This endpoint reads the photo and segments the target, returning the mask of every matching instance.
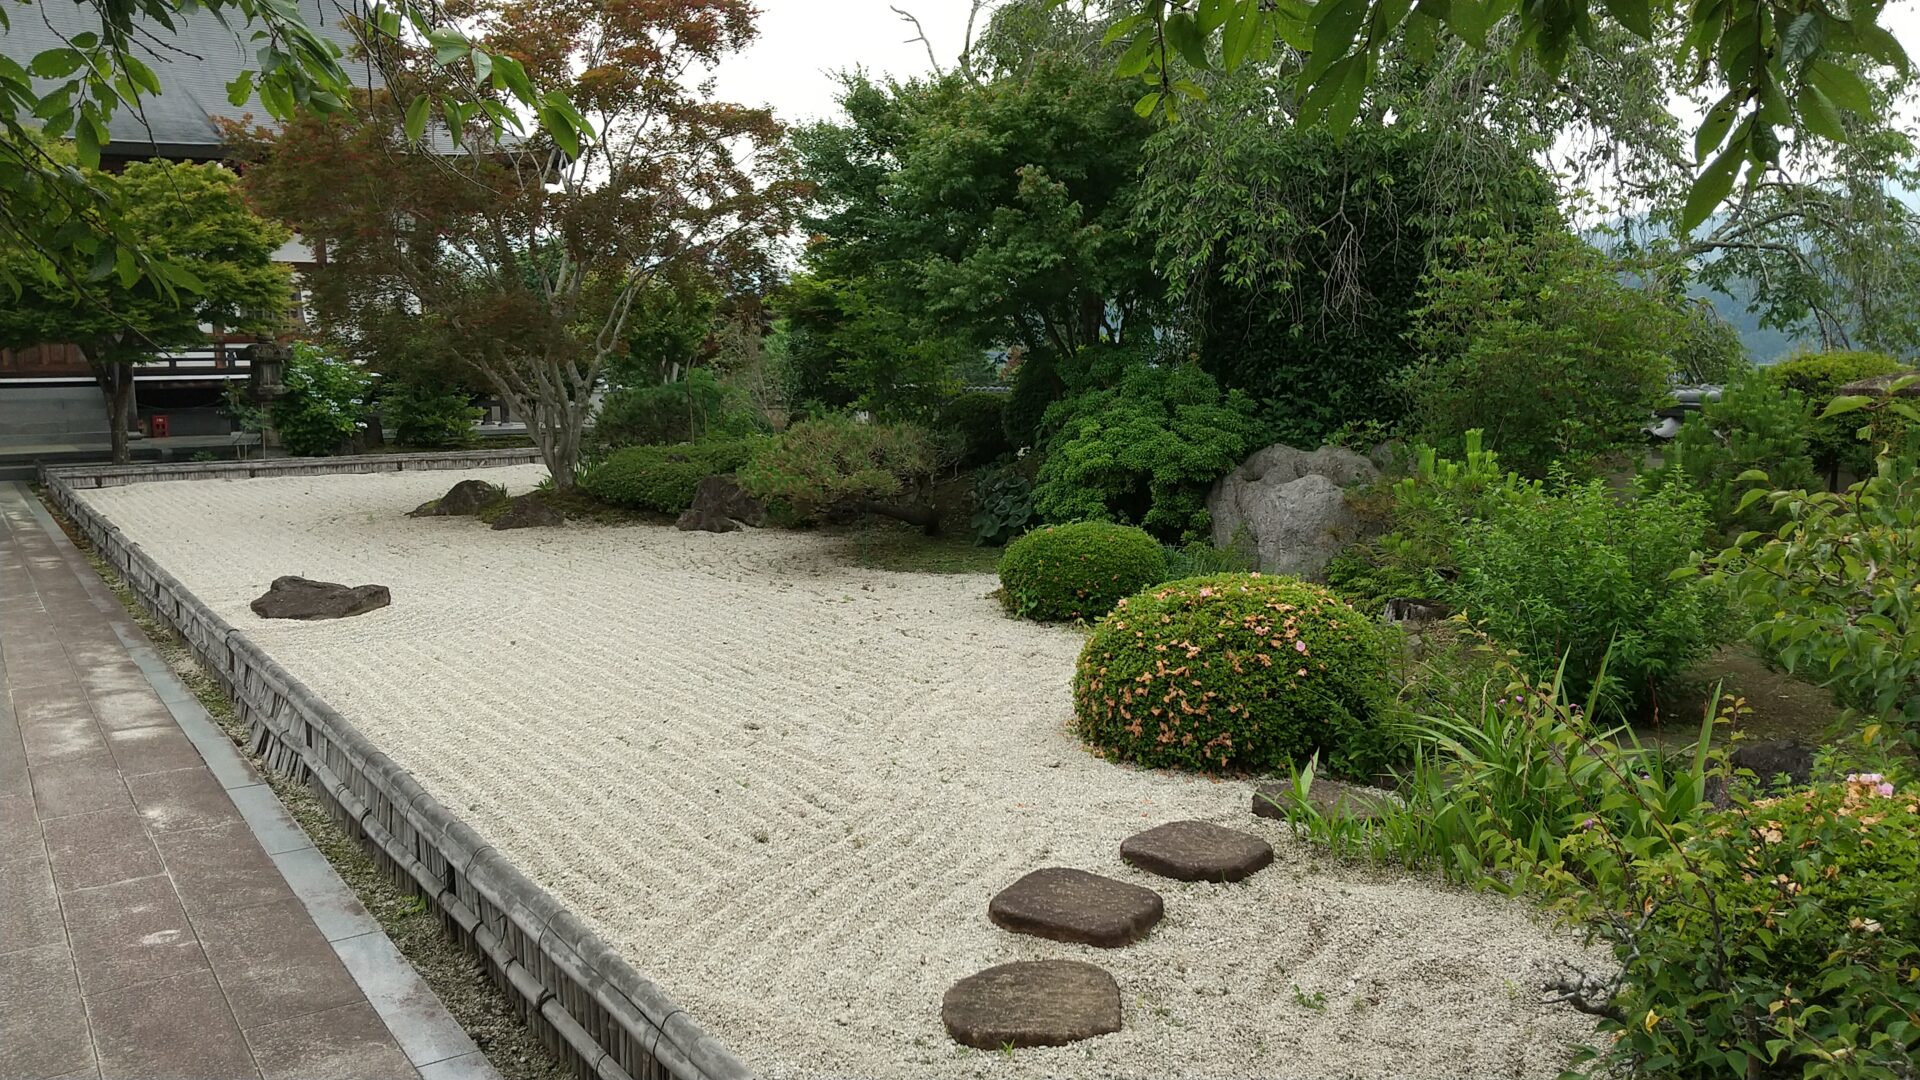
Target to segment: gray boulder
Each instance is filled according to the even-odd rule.
[[[278,619],[316,620],[350,617],[388,606],[391,601],[388,587],[375,584],[353,586],[317,581],[296,576],[283,576],[272,581],[267,593],[251,602],[251,610],[261,618]]]
[[[743,524],[757,526],[763,525],[767,517],[764,505],[740,488],[732,478],[727,476],[709,476],[699,481],[690,507],[677,518],[676,527],[682,531],[705,531],[721,533],[733,531]]]
[[[446,494],[411,511],[409,516],[475,516],[488,507],[507,498],[505,488],[481,480],[469,479],[454,484]]]
[[[529,494],[508,500],[506,511],[492,523],[491,528],[495,530],[562,526],[565,521],[563,513],[535,494]]]
[[[1346,449],[1325,446],[1310,452],[1277,443],[1255,453],[1213,487],[1207,500],[1216,546],[1240,544],[1250,547],[1262,571],[1320,580],[1328,563],[1341,549],[1379,534],[1382,525],[1362,515],[1347,502],[1345,488],[1379,479],[1379,468],[1365,456]]]

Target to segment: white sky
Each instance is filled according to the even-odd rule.
[[[916,32],[890,9],[890,0],[756,0],[761,10],[758,39],[747,51],[724,62],[715,75],[718,98],[749,105],[771,105],[782,120],[792,123],[829,117],[836,111],[831,73],[862,65],[875,75],[905,77],[926,72],[930,68],[925,45],[907,42]],[[971,0],[891,0],[891,4],[913,13],[920,20],[943,67],[951,67],[962,46]],[[1887,8],[1886,24],[1916,58],[1920,61],[1920,0],[1897,0]]]

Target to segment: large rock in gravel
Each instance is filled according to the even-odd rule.
[[[1122,859],[1148,872],[1183,881],[1233,882],[1241,880],[1273,862],[1274,852],[1270,845],[1259,836],[1201,821],[1176,821],[1130,836],[1120,845]]]
[[[1165,913],[1162,897],[1153,890],[1072,868],[1045,868],[1029,873],[993,897],[989,905],[989,919],[1008,931],[1062,941],[1108,947],[1124,946],[1144,937]]]
[[[1328,562],[1343,548],[1378,534],[1383,525],[1360,514],[1347,502],[1345,488],[1379,478],[1379,470],[1369,458],[1346,449],[1327,446],[1309,452],[1278,443],[1256,452],[1214,486],[1207,499],[1215,544],[1225,547],[1237,544],[1250,546],[1263,572],[1295,575],[1312,580],[1320,579]]]
[[[505,488],[477,479],[467,479],[457,483],[442,497],[422,505],[411,512],[409,516],[476,516],[482,510],[506,498]]]
[[[494,521],[491,527],[496,530],[557,526],[564,525],[565,516],[536,494],[528,494],[509,500],[507,511]]]
[[[943,996],[942,1018],[948,1032],[960,1044],[986,1050],[1062,1045],[1122,1029],[1121,997],[1116,982],[1104,969],[1081,961],[1055,959],[1011,963],[989,968],[959,981]]]
[[[706,531],[720,533],[734,531],[743,525],[760,526],[766,521],[766,510],[763,504],[740,488],[733,478],[726,476],[710,476],[699,481],[691,505],[676,521],[676,527],[682,531]]]
[[[1390,791],[1316,776],[1309,790],[1308,801],[1322,814],[1330,818],[1345,818],[1355,820],[1370,820],[1378,818],[1386,811],[1399,805],[1398,797]],[[1290,788],[1284,781],[1260,784],[1253,793],[1251,808],[1254,816],[1285,820],[1285,807],[1291,804]]]
[[[373,584],[354,586],[316,581],[296,576],[283,576],[274,580],[266,593],[252,602],[250,606],[254,613],[262,618],[312,620],[350,617],[388,606],[392,600],[387,586]]]

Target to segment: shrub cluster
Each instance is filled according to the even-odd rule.
[[[693,368],[675,382],[618,388],[605,396],[595,415],[592,436],[593,446],[604,451],[639,445],[661,445],[700,441],[717,436],[742,436],[764,431],[766,424],[738,389],[722,382],[706,368]]]
[[[1746,530],[1769,528],[1776,524],[1770,507],[1747,501],[1746,495],[1759,481],[1751,471],[1765,473],[1764,484],[1771,489],[1802,489],[1812,487],[1816,480],[1808,446],[1814,420],[1804,397],[1797,391],[1778,387],[1761,372],[1749,368],[1728,382],[1719,401],[1708,402],[1699,413],[1689,416],[1666,453],[1666,465],[1658,473],[1666,477],[1681,475],[1706,498],[1716,531],[1728,540]]]
[[[1166,578],[1168,567],[1162,546],[1141,529],[1102,522],[1082,522],[1043,528],[1025,534],[1008,545],[998,565],[1004,603],[1015,614],[1040,621],[1093,620],[1107,613],[1122,599]]]
[[[382,388],[383,415],[390,440],[401,446],[426,449],[455,449],[470,446],[475,439],[473,426],[484,412],[471,404],[471,397],[464,388],[448,385],[430,385],[422,382],[405,381]]]
[[[954,463],[963,468],[973,468],[987,465],[1013,452],[1015,448],[1005,429],[1005,416],[1009,394],[969,390],[957,396],[944,407],[939,415],[938,426],[944,438],[951,442]]]
[[[938,516],[916,498],[924,481],[938,467],[939,457],[926,431],[911,424],[868,424],[841,417],[825,417],[794,424],[775,439],[761,441],[761,447],[739,471],[739,484],[755,497],[783,505],[802,522],[818,520],[836,511],[887,514],[937,531]]]
[[[358,363],[337,358],[314,344],[296,342],[284,374],[285,392],[271,406],[273,423],[287,451],[294,456],[320,456],[338,453],[364,426],[366,403],[374,378]]]
[[[709,476],[729,474],[746,464],[769,440],[763,437],[735,437],[665,446],[635,446],[618,450],[581,473],[579,485],[592,496],[617,505],[676,514],[689,508],[699,481]]]
[[[1098,624],[1079,657],[1074,686],[1077,731],[1083,740],[1110,756],[1152,767],[1273,770],[1318,756],[1335,773],[1368,778],[1391,762],[1394,738],[1385,720],[1393,698],[1390,680],[1394,632],[1358,613],[1327,590],[1292,578],[1225,573],[1163,584],[1126,599]]]
[[[1766,376],[1775,386],[1803,394],[1817,419],[1844,385],[1866,378],[1901,372],[1902,365],[1884,354],[1860,351],[1835,351],[1799,355],[1766,368]],[[1872,468],[1874,453],[1873,445],[1858,438],[1859,416],[1838,416],[1813,420],[1810,438],[1810,452],[1816,468],[1827,477],[1829,487],[1838,487],[1841,471],[1863,474]]]

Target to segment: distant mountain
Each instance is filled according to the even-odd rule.
[[[1688,295],[1704,300],[1712,306],[1717,314],[1736,329],[1752,360],[1759,365],[1771,364],[1807,347],[1809,343],[1782,331],[1761,325],[1760,314],[1748,310],[1748,290],[1743,282],[1734,283],[1735,295],[1730,296],[1696,282],[1688,286]]]

